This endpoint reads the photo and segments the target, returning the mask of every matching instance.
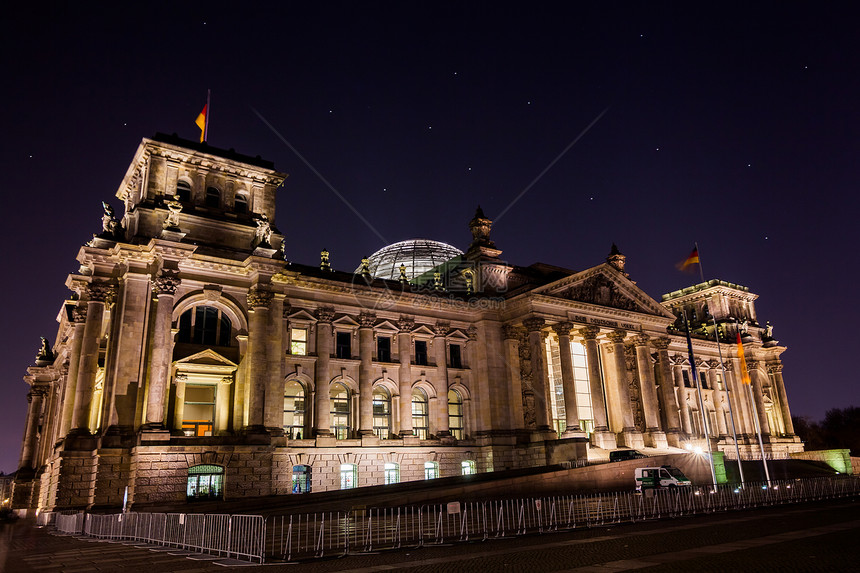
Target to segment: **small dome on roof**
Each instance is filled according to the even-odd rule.
[[[453,258],[463,254],[461,250],[446,243],[424,239],[413,239],[395,243],[382,248],[369,257],[369,271],[372,276],[385,279],[396,280],[400,279],[400,266],[404,265],[406,269],[406,276],[410,280],[424,273]],[[360,266],[355,273],[361,272]]]

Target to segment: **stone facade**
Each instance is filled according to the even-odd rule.
[[[352,273],[332,270],[324,251],[320,265],[289,262],[283,237],[275,225],[275,194],[286,178],[270,162],[160,135],[142,142],[116,195],[126,206],[121,220],[106,205],[101,232],[79,250],[80,271],[68,277],[69,298],[61,306],[56,342],[43,344],[27,376],[29,408],[12,503],[18,507],[43,510],[120,506],[126,494],[131,505],[180,502],[203,493],[231,498],[333,489],[608,457],[608,451],[620,446],[666,451],[696,444],[734,452],[732,416],[741,454],[758,452],[756,429],[761,427],[766,451],[793,452],[803,450],[792,429],[780,358],[784,349],[756,319],[753,293],[738,285],[712,280],[654,300],[629,280],[623,254],[614,246],[606,262],[579,272],[541,264],[524,267],[509,265],[489,238],[492,222],[479,210],[470,223],[473,242],[466,252],[416,277],[401,266],[396,280],[371,276],[372,259]],[[743,385],[737,346],[729,342],[742,333],[751,385]],[[696,363],[690,364],[682,313],[689,319]],[[693,368],[703,390],[693,387]]]

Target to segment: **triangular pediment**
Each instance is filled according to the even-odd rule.
[[[396,325],[391,322],[387,320],[383,320],[383,321],[375,325],[374,328],[379,331],[391,331],[395,332],[399,331]]]
[[[206,349],[202,351],[176,361],[177,366],[183,364],[190,364],[208,366],[225,366],[234,369],[238,366],[236,364],[220,354],[210,349]]]
[[[432,337],[436,335],[431,329],[424,325],[421,325],[414,329],[410,332],[414,335],[424,335]]]
[[[348,315],[345,315],[333,320],[332,324],[340,326],[348,326],[355,327],[359,326],[359,323]]]
[[[303,309],[299,309],[294,312],[288,314],[288,319],[296,321],[302,321],[315,322],[316,318],[311,314],[307,311]]]
[[[461,330],[463,329],[455,329],[446,336],[450,339],[469,340],[468,335]]]
[[[605,307],[669,318],[674,318],[670,311],[638,287],[623,274],[610,265],[603,264],[569,276],[534,290],[533,293]]]

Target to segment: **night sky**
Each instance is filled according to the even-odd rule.
[[[784,346],[785,379],[793,414],[821,418],[827,409],[860,404],[855,365],[860,320],[856,244],[860,142],[860,48],[856,14],[820,3],[466,3],[291,3],[289,7],[250,6],[238,11],[179,2],[153,9],[149,2],[111,13],[73,2],[64,8],[2,14],[2,167],[4,271],[0,364],[0,471],[16,470],[26,410],[25,369],[32,364],[42,334],[54,342],[66,276],[79,268],[74,258],[80,246],[101,230],[102,199],[123,211],[115,192],[141,139],[159,131],[193,139],[200,135],[194,123],[211,88],[210,145],[268,159],[289,176],[279,195],[276,220],[290,260],[315,265],[324,246],[337,270],[354,270],[362,257],[398,240],[429,237],[466,249],[471,239],[467,225],[479,203],[494,222],[492,236],[506,261],[524,266],[539,261],[578,270],[602,263],[614,241],[626,256],[631,278],[654,298],[699,281],[675,269],[697,240],[706,276],[746,285],[758,295],[758,319],[774,324],[774,335]],[[338,194],[366,219],[366,225]]]

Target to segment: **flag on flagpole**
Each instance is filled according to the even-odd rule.
[[[740,366],[743,384],[750,385],[751,381],[748,369],[746,364],[744,352],[743,345],[740,332],[737,333],[738,354],[740,362]]]
[[[204,142],[206,139],[207,132],[208,108],[208,102],[195,120],[195,124],[199,127],[201,131],[200,138],[200,142]]]
[[[694,248],[688,257],[682,262],[677,265],[678,269],[685,272],[692,272],[692,265],[700,263],[699,258],[698,252],[698,248],[694,246]]]

